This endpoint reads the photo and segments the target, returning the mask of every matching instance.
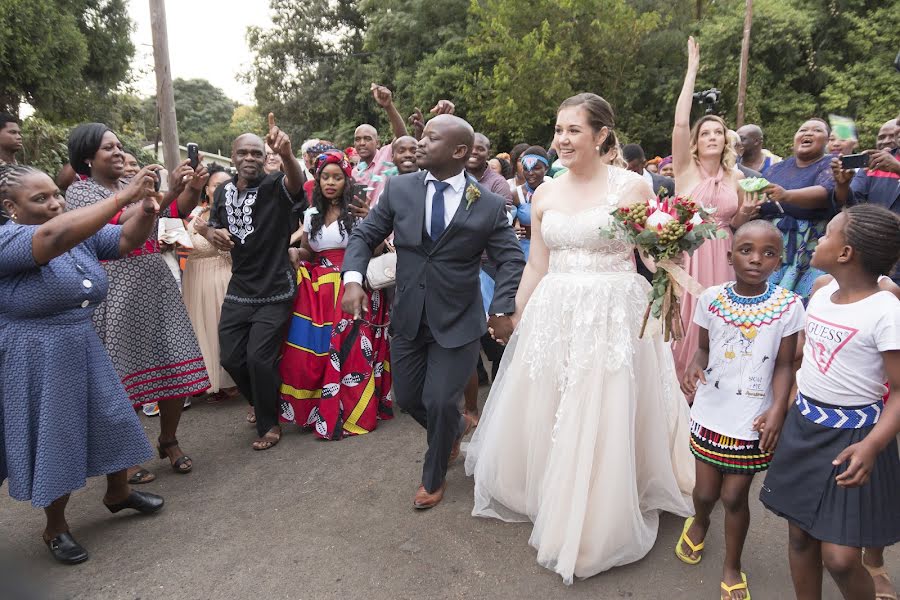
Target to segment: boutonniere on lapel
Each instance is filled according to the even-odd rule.
[[[466,200],[467,202],[466,207],[467,212],[471,207],[480,197],[481,193],[474,181],[470,179],[470,184],[467,188],[465,194]]]

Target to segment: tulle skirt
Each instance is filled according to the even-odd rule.
[[[529,543],[537,549],[537,562],[561,575],[565,583],[641,559],[655,544],[660,510],[686,516],[693,512],[690,496],[694,483],[694,461],[690,450],[689,409],[678,386],[671,350],[654,331],[638,339],[649,284],[636,273],[549,273],[535,291],[506,350],[479,425],[467,449],[466,472],[475,477],[474,515],[535,523]]]

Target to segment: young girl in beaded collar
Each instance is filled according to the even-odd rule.
[[[799,394],[786,419],[781,442],[759,496],[766,507],[788,520],[790,566],[797,598],[821,598],[823,562],[845,599],[875,598],[874,582],[861,561],[862,547],[880,548],[900,541],[900,513],[895,505],[900,495],[900,462],[896,438],[900,425],[900,300],[879,286],[879,276],[889,274],[900,256],[900,218],[884,208],[866,204],[845,210],[830,222],[813,255],[811,265],[832,275],[835,279],[815,293],[808,304],[803,361],[797,379]],[[885,381],[890,383],[890,396],[885,404],[882,400],[888,390]]]
[[[685,522],[676,550],[679,559],[691,566],[700,562],[712,510],[720,499],[725,510],[725,558],[721,583],[721,597],[726,600],[750,600],[750,592],[741,565],[742,548],[749,528],[749,491],[754,474],[768,468],[788,407],[793,378],[793,363],[799,331],[803,330],[804,312],[801,298],[793,292],[768,282],[768,278],[780,265],[782,238],[778,230],[768,221],[750,221],[735,232],[727,260],[734,269],[736,281],[708,289],[699,299],[693,322],[699,327],[699,347],[681,385],[686,395],[696,395],[692,406],[691,448],[696,460],[696,481],[693,498],[696,514]]]

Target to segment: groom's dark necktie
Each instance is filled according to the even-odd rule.
[[[432,199],[432,206],[431,219],[430,236],[433,241],[437,241],[446,228],[445,221],[445,210],[444,191],[451,185],[441,181],[434,180],[431,182],[434,186],[434,193]]]

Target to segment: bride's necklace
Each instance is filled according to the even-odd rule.
[[[711,303],[709,309],[712,314],[720,318],[727,324],[739,328],[743,336],[750,340],[754,339],[758,333],[759,327],[772,324],[783,316],[797,300],[798,296],[786,289],[767,283],[766,291],[761,295],[750,297],[738,295],[734,290],[734,282],[724,286]]]

